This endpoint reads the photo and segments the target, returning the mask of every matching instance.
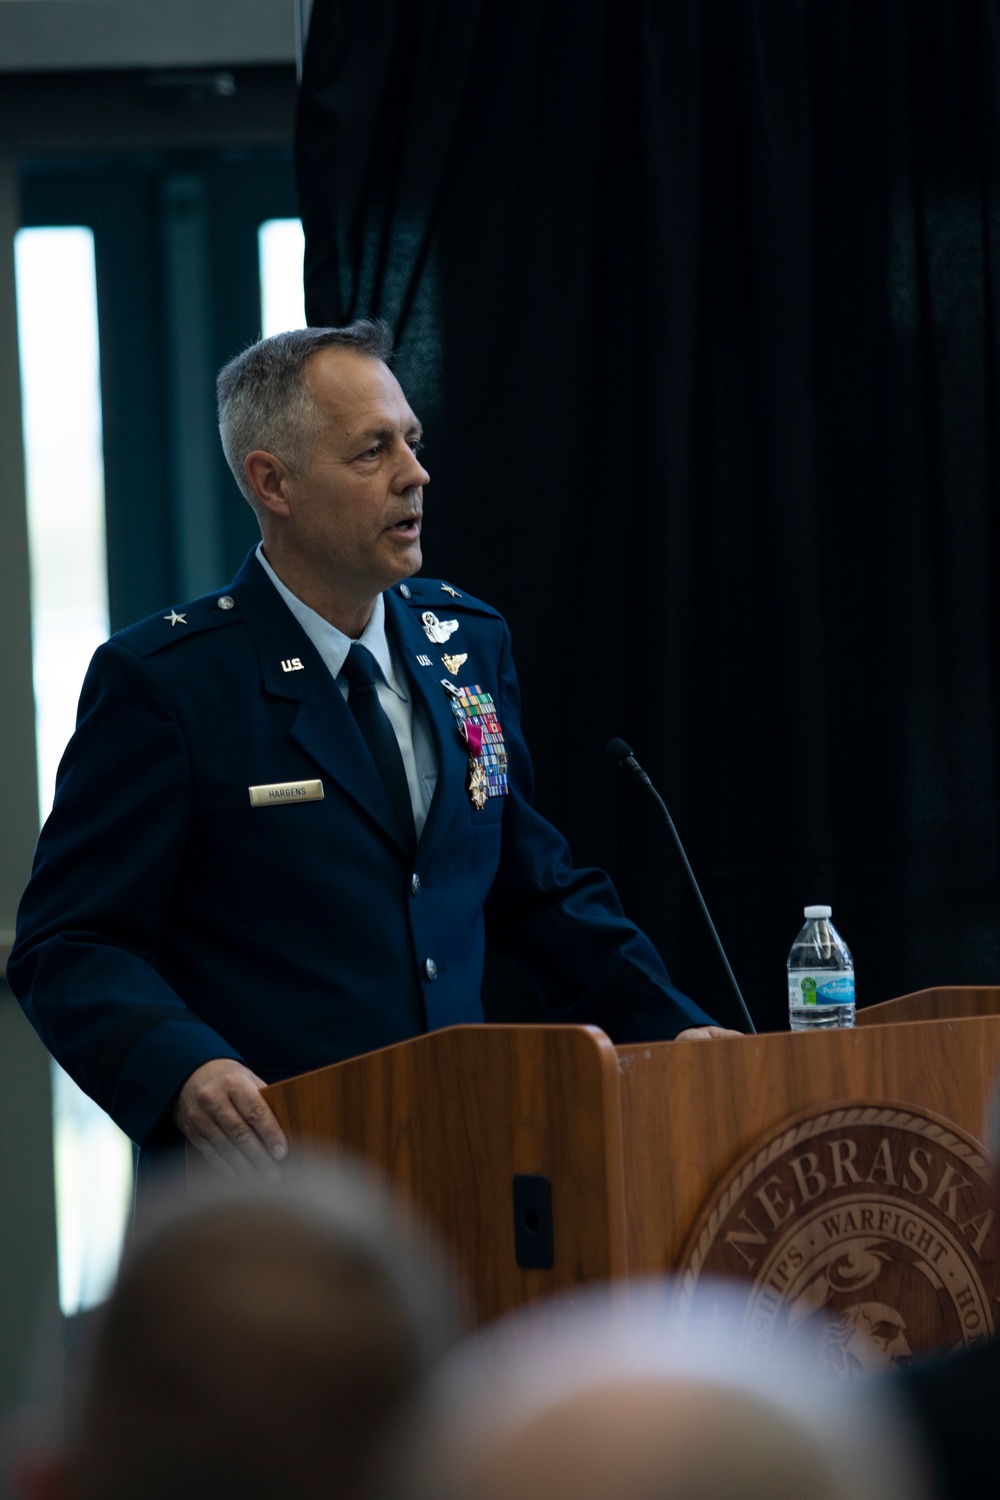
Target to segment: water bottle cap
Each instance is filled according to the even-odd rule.
[[[828,905],[812,905],[804,907],[804,915],[807,920],[812,919],[829,919],[832,914],[832,908]]]

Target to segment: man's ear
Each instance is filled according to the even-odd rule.
[[[47,1449],[30,1449],[15,1456],[11,1470],[12,1494],[15,1500],[73,1500],[74,1492],[69,1465],[65,1454],[59,1450]]]
[[[290,477],[287,466],[276,456],[263,450],[255,450],[247,456],[244,467],[246,478],[260,505],[273,515],[286,516],[290,514],[287,496],[287,482]]]

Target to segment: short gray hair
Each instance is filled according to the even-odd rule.
[[[341,328],[309,328],[288,331],[257,341],[221,368],[217,380],[219,428],[225,456],[242,494],[255,509],[257,502],[244,474],[247,455],[258,449],[275,454],[297,476],[306,470],[317,429],[317,410],[302,374],[309,357],[330,346],[342,346],[388,364],[392,354],[392,333],[385,321],[361,319]]]

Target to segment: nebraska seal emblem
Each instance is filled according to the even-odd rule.
[[[801,1341],[816,1349],[823,1365],[845,1376],[906,1362],[912,1354],[976,1344],[994,1333],[994,1311],[1000,1299],[993,1169],[973,1139],[940,1118],[881,1103],[795,1117],[745,1158],[720,1183],[692,1230],[679,1264],[678,1311],[683,1322],[704,1302],[694,1294],[704,1276],[721,1276],[742,1281],[747,1289],[741,1324],[730,1306],[720,1335],[751,1357],[765,1361]]]

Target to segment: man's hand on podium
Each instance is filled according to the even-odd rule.
[[[740,1037],[745,1034],[738,1031],[713,1025],[690,1028],[679,1032],[675,1040],[695,1040]]]
[[[248,1068],[232,1059],[215,1059],[204,1064],[191,1074],[181,1089],[172,1112],[175,1123],[187,1139],[218,1172],[230,1177],[276,1174],[276,1164],[288,1155],[287,1140],[276,1118],[260,1095],[265,1083]]]
[[[192,1072],[180,1091],[172,1112],[175,1123],[192,1146],[221,1174],[232,1177],[273,1174],[288,1152],[287,1140],[275,1116],[260,1095],[266,1083],[245,1066],[231,1059],[213,1059]],[[742,1036],[740,1032],[711,1025],[685,1029],[675,1040],[699,1040]]]

